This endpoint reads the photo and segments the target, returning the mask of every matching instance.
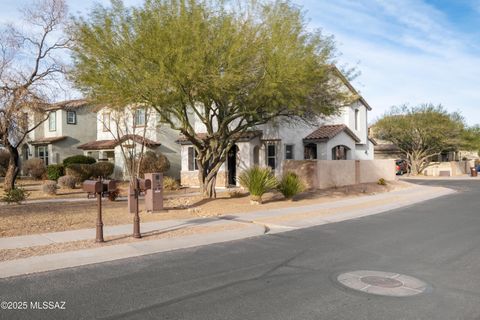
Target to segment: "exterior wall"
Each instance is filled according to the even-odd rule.
[[[305,160],[301,161],[297,160],[286,160],[284,164],[284,170],[293,171],[298,175],[309,189],[321,189],[351,185],[362,183],[371,183],[376,182],[381,178],[388,180],[395,180],[395,164],[393,160]]]
[[[475,166],[475,160],[470,160],[468,161],[459,161],[443,162],[439,162],[433,163],[424,170],[423,173],[426,176],[440,176],[441,171],[447,172],[451,176],[457,176],[465,174],[470,174],[470,168]]]
[[[374,144],[369,141],[368,144],[358,144],[356,145],[355,154],[355,159],[358,160],[371,160],[376,159],[374,148]]]
[[[195,187],[199,187],[198,171],[181,171],[181,186]],[[217,176],[216,185],[216,187],[228,187],[228,172],[224,170],[220,170]]]
[[[332,148],[342,145],[347,147],[350,149],[347,153],[347,160],[351,160],[355,159],[355,154],[356,146],[355,142],[349,135],[344,132],[342,132],[336,136],[328,141],[326,144],[326,157],[319,157],[319,160],[333,160],[332,155]]]

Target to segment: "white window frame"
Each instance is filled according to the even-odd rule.
[[[294,152],[295,148],[295,145],[293,144],[286,144],[285,147],[285,160],[294,160],[295,158]],[[287,155],[287,151],[288,147],[291,147],[291,154],[290,152],[291,158],[288,158]]]
[[[193,147],[188,147],[187,149],[187,153],[188,171],[197,171],[198,169],[198,164],[196,160],[198,155],[197,150]]]
[[[48,123],[49,127],[49,131],[52,132],[58,131],[57,130],[57,115],[56,111],[51,111],[49,115],[49,121]]]
[[[67,112],[66,117],[67,124],[77,125],[77,116],[76,111],[65,111]],[[73,117],[71,120],[70,117],[72,114],[73,116]]]
[[[277,166],[277,148],[276,144],[267,144],[266,153],[266,165],[272,168],[272,170],[276,170]],[[274,154],[271,156],[269,153],[270,147],[273,147]],[[270,165],[270,161],[268,160],[273,160],[273,166]]]
[[[141,109],[136,109],[134,113],[134,126],[137,127],[142,127],[146,126],[146,109],[144,108],[139,108]],[[138,121],[141,119],[143,121]]]
[[[109,132],[110,130],[110,128],[111,114],[106,112],[102,114],[102,131],[105,132]]]

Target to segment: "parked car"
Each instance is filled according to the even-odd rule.
[[[408,173],[408,165],[406,160],[402,159],[397,159],[395,163],[396,163],[396,175],[402,175],[406,173]]]

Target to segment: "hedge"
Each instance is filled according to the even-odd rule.
[[[64,159],[63,164],[66,167],[72,164],[92,164],[96,162],[96,161],[93,157],[81,155],[76,155],[74,156],[68,157]]]
[[[49,180],[53,180],[57,181],[61,176],[64,176],[64,166],[61,164],[51,164],[53,165],[48,165],[46,169],[47,171],[47,176]]]

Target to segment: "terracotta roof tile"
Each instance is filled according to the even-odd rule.
[[[346,125],[342,124],[337,124],[339,125],[325,125],[320,127],[314,131],[304,138],[304,140],[323,140],[325,141],[331,139],[340,133],[344,131],[350,136],[357,142],[360,142],[360,140]]]
[[[35,145],[49,144],[57,142],[63,140],[67,138],[67,136],[59,136],[57,137],[46,137],[34,140],[29,142],[30,144]]]
[[[143,138],[143,137],[139,135],[130,134],[128,135],[124,135],[121,139],[117,140],[114,139],[110,140],[98,140],[89,142],[78,146],[79,149],[88,150],[101,150],[114,149],[118,145],[128,140],[132,140],[138,143],[143,144],[148,147],[152,147],[161,145],[161,144],[152,140],[147,138]]]
[[[242,132],[236,135],[235,137],[237,140],[237,142],[244,142],[249,141],[257,137],[261,136],[263,132],[260,130],[252,130],[250,131]],[[182,134],[176,142],[180,144],[191,144],[189,140],[184,136]],[[207,134],[205,133],[199,133],[195,136],[198,138],[203,140],[207,138]]]

